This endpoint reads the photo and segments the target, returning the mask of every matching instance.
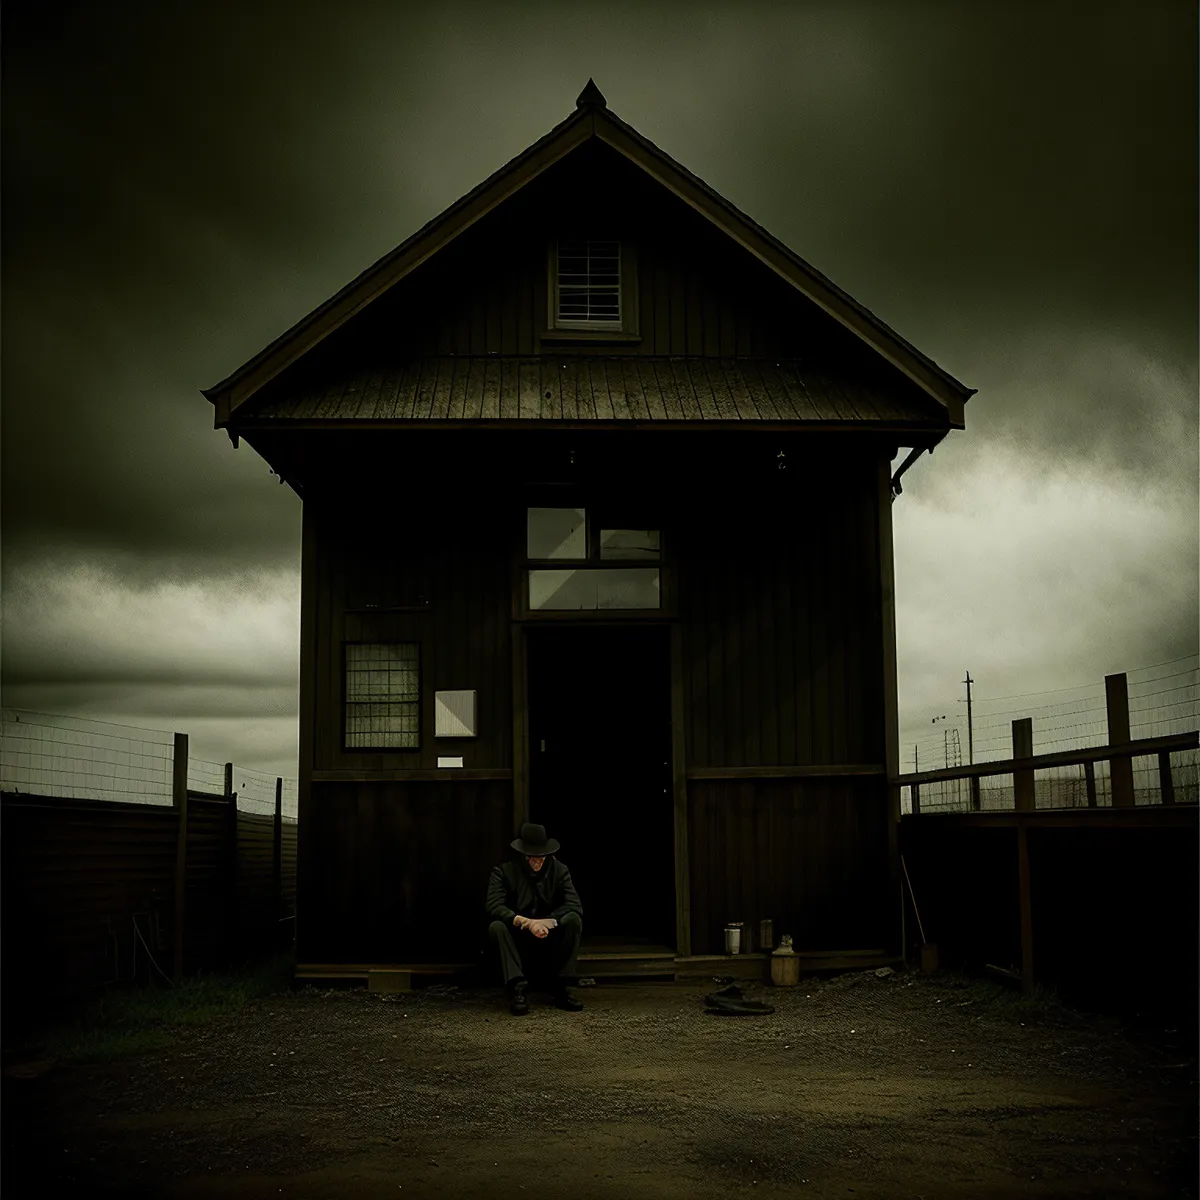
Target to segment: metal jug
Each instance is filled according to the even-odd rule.
[[[796,986],[799,981],[799,959],[793,947],[791,934],[781,936],[780,946],[771,954],[771,980],[775,986]]]

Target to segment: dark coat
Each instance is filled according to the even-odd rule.
[[[574,913],[582,919],[582,906],[566,865],[554,857],[549,857],[535,877],[522,860],[512,859],[493,868],[489,879],[486,900],[486,909],[489,920],[499,920],[510,926],[516,914],[532,918],[552,918],[560,922],[568,913]]]

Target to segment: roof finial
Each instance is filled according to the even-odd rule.
[[[577,99],[577,108],[584,108],[591,107],[606,108],[606,99],[590,77],[585,87]]]

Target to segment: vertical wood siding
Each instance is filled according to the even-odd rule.
[[[398,363],[419,355],[506,356],[592,354],[716,357],[797,356],[838,366],[848,378],[886,378],[898,390],[910,395],[916,385],[863,346],[856,337],[693,211],[613,152],[595,145],[572,155],[452,242],[284,374],[272,387],[286,390],[298,377],[325,372],[336,378],[373,364]],[[567,234],[608,229],[637,257],[639,339],[634,342],[579,344],[543,339],[548,326],[549,244],[560,231]],[[395,418],[423,415],[469,417],[453,387],[439,382]]]
[[[741,919],[755,932],[761,918],[772,918],[776,935],[791,933],[798,949],[824,950],[886,947],[890,933],[886,895],[888,861],[886,791],[882,781],[854,780],[691,780],[688,787],[693,952],[721,953],[725,922]]]
[[[663,517],[669,568],[677,573],[687,770],[884,764],[885,747],[876,460],[867,450],[825,443],[802,454],[793,444],[784,474],[772,462],[696,466],[689,485],[650,476],[641,502]],[[521,527],[519,506],[481,505],[467,513],[434,513],[399,536],[345,506],[324,508],[317,583],[316,768],[363,771],[435,767],[437,753],[463,753],[468,767],[512,768],[511,552]],[[300,954],[304,961],[415,961],[474,954],[480,882],[511,836],[511,781],[367,781],[315,783],[302,837],[316,848],[300,890]],[[719,948],[716,931],[727,919],[787,919],[800,945],[815,949],[875,948],[889,945],[887,808],[881,778],[692,780],[687,784],[694,951]],[[416,751],[341,751],[341,649],[344,638],[420,640],[422,657],[422,747]],[[432,735],[432,695],[438,687],[477,687],[481,737],[464,743],[436,742]],[[423,915],[441,901],[448,884],[463,927],[449,944],[430,939]],[[426,611],[366,612],[360,606],[414,603],[427,597]],[[466,829],[462,866],[440,846],[455,847]]]
[[[510,781],[314,783],[313,828],[303,831],[322,847],[316,876],[301,880],[298,956],[304,962],[406,962],[477,961],[486,931],[483,904],[488,874],[509,853],[512,802]]]
[[[664,526],[679,604],[687,770],[885,763],[877,446],[790,442],[787,478],[768,481],[713,458],[711,472],[670,480],[673,447],[656,441],[649,462],[669,511]],[[511,552],[520,510],[507,507],[514,483],[539,476],[509,462],[510,479],[493,466],[489,480],[448,458],[444,485],[425,483],[404,456],[424,443],[402,434],[388,441],[386,503],[369,500],[353,476],[329,477],[304,503],[321,525],[316,567],[313,770],[364,772],[434,768],[439,753],[463,754],[466,767],[512,770]],[[435,353],[471,356],[612,354],[612,344],[570,345],[542,339],[547,323],[547,243],[556,233],[601,228],[637,248],[640,341],[619,346],[620,355],[797,356],[836,367],[847,379],[887,377],[899,391],[912,387],[824,314],[609,150],[595,145],[563,162],[451,244],[276,382],[288,389],[300,370],[332,377]],[[875,780],[746,780],[735,785],[697,779],[688,784],[695,950],[712,945],[714,923],[733,918],[729,905],[770,904],[818,949],[886,945],[886,900],[871,889],[887,876],[887,814]],[[304,852],[298,929],[303,960],[414,960],[436,950],[419,918],[445,878],[472,888],[479,862],[464,874],[421,866],[426,850],[461,829],[468,782],[340,784],[318,781],[302,813]],[[344,751],[342,646],[347,639],[421,642],[421,747],[414,751]],[[464,396],[485,394],[512,364],[482,359],[455,365],[453,377],[416,390],[408,411],[467,418]],[[440,688],[477,688],[480,737],[440,744],[433,739],[433,693]],[[511,819],[511,784],[471,784],[487,796],[488,845],[506,845]],[[607,474],[613,492],[624,493],[644,474],[627,463]],[[710,368],[717,406],[737,406],[715,363]],[[554,417],[575,416],[578,397],[551,394]],[[803,880],[778,847],[787,844],[806,863]],[[463,388],[464,372],[481,372],[482,389]],[[469,505],[444,499],[470,488],[479,494]],[[763,895],[743,896],[745,870]]]
[[[796,472],[812,471],[793,486],[747,495],[740,489],[715,489],[717,503],[698,500],[672,541],[677,545],[687,704],[689,768],[884,763],[881,620],[873,462],[849,458],[832,469],[792,461]]]
[[[318,770],[435,769],[438,755],[462,755],[467,768],[511,769],[511,600],[510,555],[513,519],[510,510],[480,495],[469,510],[438,506],[437,483],[415,485],[394,516],[381,516],[376,500],[356,509],[345,503],[326,509],[319,545],[316,614],[316,706],[313,766]],[[412,750],[344,750],[343,644],[347,641],[414,641],[420,645],[420,747]],[[476,689],[478,738],[434,740],[435,691],[444,689]],[[446,490],[461,486],[461,481],[446,479]]]

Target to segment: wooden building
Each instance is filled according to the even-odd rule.
[[[899,946],[898,811],[887,780],[897,769],[891,505],[903,467],[963,424],[969,390],[611,111],[591,80],[570,116],[206,394],[235,446],[244,438],[303,499],[298,948],[301,963],[472,961],[481,947],[483,883],[523,819],[541,822],[560,840],[585,904],[585,941],[606,936],[664,944],[682,957],[720,952],[725,922],[770,919],[803,950],[894,950]]]

